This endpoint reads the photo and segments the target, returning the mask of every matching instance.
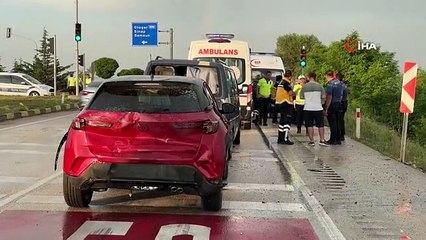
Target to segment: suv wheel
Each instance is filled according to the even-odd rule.
[[[237,133],[236,137],[233,142],[233,144],[239,145],[240,143],[240,132],[241,130],[240,127]]]
[[[29,93],[29,96],[40,96],[40,94],[38,92],[34,91],[33,91]]]
[[[221,210],[222,206],[222,198],[223,194],[222,193],[222,189],[219,190],[219,191],[213,194],[207,196],[203,196],[202,199],[202,205],[204,210],[209,211],[217,211]]]
[[[70,181],[68,176],[65,173],[63,176],[63,189],[65,202],[71,207],[88,207],[88,206],[91,201],[93,193],[93,190],[82,190],[73,186]]]

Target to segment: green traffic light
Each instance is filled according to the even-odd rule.
[[[305,60],[301,60],[303,61],[300,61],[300,65],[302,68],[306,66],[307,65]]]
[[[77,42],[81,41],[81,36],[77,35],[76,34],[75,39]]]

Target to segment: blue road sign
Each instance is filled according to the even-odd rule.
[[[146,23],[132,23],[132,45],[135,46],[158,46],[158,23],[156,22],[148,22]]]

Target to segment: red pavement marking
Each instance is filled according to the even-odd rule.
[[[34,240],[43,239],[69,239],[87,221],[107,221],[111,226],[115,226],[114,222],[132,222],[130,227],[125,232],[124,236],[119,236],[91,235],[85,238],[79,238],[84,240],[105,239],[109,240],[120,239],[145,239],[154,240],[158,236],[161,227],[170,224],[185,224],[198,225],[209,231],[209,235],[193,239],[200,239],[217,240],[221,239],[232,240],[268,240],[285,240],[289,239],[312,240],[318,239],[308,219],[265,219],[228,216],[176,215],[152,214],[114,213],[74,212],[22,211],[6,211],[0,214],[0,240],[13,240],[30,239]],[[185,235],[168,238],[168,240],[181,240],[192,239],[191,236]],[[102,226],[98,230],[103,232],[108,231],[108,227]]]

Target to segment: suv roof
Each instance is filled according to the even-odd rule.
[[[152,65],[186,65],[184,66],[193,65],[195,66],[202,65],[214,67],[219,67],[221,66],[228,67],[220,63],[212,62],[208,61],[196,60],[174,59],[160,59],[158,60],[153,60],[148,63],[148,67]]]
[[[202,79],[192,78],[180,76],[172,76],[156,75],[152,77],[148,75],[126,75],[128,76],[123,76],[117,77],[104,81],[105,82],[129,81],[140,81],[144,82],[161,81],[175,82],[184,83],[189,83],[200,86],[203,86],[204,81]]]
[[[26,74],[24,73],[16,73],[4,72],[0,72],[0,75],[6,75],[21,76]]]

